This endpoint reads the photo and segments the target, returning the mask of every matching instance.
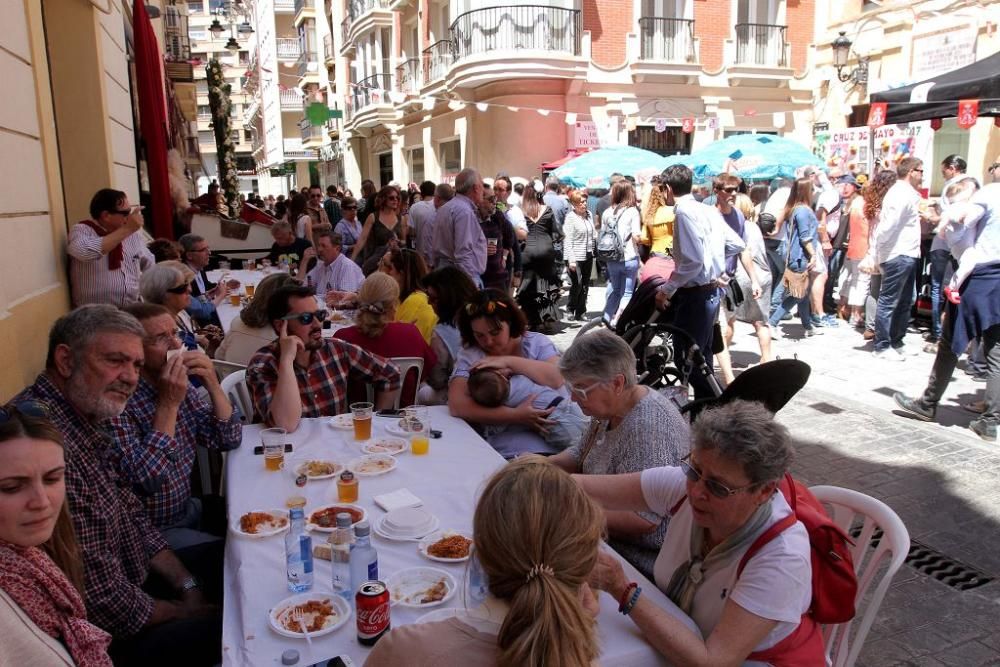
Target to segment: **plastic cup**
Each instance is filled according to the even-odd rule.
[[[262,431],[261,435],[264,457],[265,469],[269,471],[277,471],[281,470],[284,460],[284,448],[287,437],[287,432],[281,428],[270,428]]]
[[[241,295],[237,292],[233,292],[229,294],[229,301],[232,306],[239,306],[241,301]]]
[[[218,267],[221,271],[226,272],[230,270],[230,266],[231,266],[229,261],[228,261],[223,260],[218,263]]]
[[[247,282],[245,286],[246,293],[248,297],[254,297],[255,285],[256,284]]]
[[[406,430],[410,433],[411,454],[415,455],[425,455],[429,453],[429,439],[430,431],[429,412],[426,406],[422,406],[416,405],[404,409],[404,422]]]
[[[360,402],[349,405],[352,413],[354,429],[354,439],[357,441],[365,441],[371,439],[371,432],[373,408],[373,404],[369,402]]]

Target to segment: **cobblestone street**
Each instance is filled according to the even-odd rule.
[[[975,383],[959,369],[938,412],[939,423],[926,423],[905,417],[890,398],[895,390],[917,395],[923,388],[934,356],[920,351],[902,363],[875,360],[859,334],[845,325],[810,339],[800,338],[801,326],[786,322],[785,337],[775,343],[775,353],[782,358],[796,357],[810,364],[813,372],[805,388],[777,415],[797,440],[797,458],[792,472],[809,485],[828,484],[862,491],[887,503],[904,520],[913,543],[930,554],[930,560],[950,561],[992,581],[964,592],[906,563],[896,575],[857,664],[867,667],[946,665],[965,667],[1000,664],[1000,496],[1000,446],[982,441],[964,427],[975,416],[958,405],[980,397],[983,384]],[[737,373],[760,357],[750,326],[738,324],[732,355]],[[560,349],[568,347],[579,328],[561,325],[552,338]],[[603,300],[603,287],[592,287],[589,300],[595,310]],[[907,336],[907,344],[919,349],[923,340],[915,333]]]

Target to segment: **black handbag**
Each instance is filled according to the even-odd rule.
[[[724,297],[727,303],[727,308],[729,311],[733,311],[741,305],[742,305],[745,300],[745,295],[737,280],[733,277],[727,284]]]

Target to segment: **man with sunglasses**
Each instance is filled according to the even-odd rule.
[[[138,231],[143,227],[142,207],[131,205],[125,192],[111,189],[101,189],[92,197],[89,209],[91,218],[74,225],[70,230],[67,247],[72,303],[76,306],[92,303],[108,303],[118,307],[139,301],[139,281],[142,271],[154,264],[155,260]]]
[[[307,199],[306,212],[311,219],[311,223],[314,228],[320,225],[326,225],[328,229],[333,229],[324,206],[324,196],[322,188],[318,185],[312,185],[309,189]]]
[[[349,389],[359,389],[369,383],[375,385],[375,403],[377,408],[392,408],[401,385],[400,371],[394,363],[347,342],[334,338],[324,339],[322,324],[327,316],[327,310],[319,309],[313,288],[300,285],[287,285],[278,289],[270,298],[267,305],[268,318],[279,338],[259,351],[250,360],[247,371],[247,382],[255,409],[267,424],[294,431],[302,418],[333,416],[347,412]]]
[[[358,217],[358,212],[359,206],[356,199],[346,195],[341,202],[341,212],[342,218],[337,224],[334,231],[341,236],[343,254],[350,258],[352,255],[354,247],[360,238],[364,227]]]
[[[63,435],[66,460],[66,490],[85,575],[84,601],[91,621],[114,636],[110,651],[117,664],[145,664],[154,653],[162,664],[215,664],[221,657],[221,616],[219,608],[209,603],[192,571],[206,584],[217,583],[220,587],[205,586],[207,594],[221,593],[221,559],[217,570],[198,568],[202,562],[189,550],[174,552],[149,519],[141,502],[119,479],[113,463],[110,420],[120,416],[137,387],[144,362],[143,340],[147,332],[133,316],[109,305],[90,305],[78,308],[57,320],[50,331],[46,368],[31,386],[14,399],[14,405],[33,400],[45,405],[50,419]]]

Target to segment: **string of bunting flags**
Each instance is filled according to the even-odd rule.
[[[980,99],[963,99],[955,101],[957,103],[955,116],[958,127],[967,130],[971,129],[976,123],[979,117]],[[867,120],[867,126],[874,129],[885,125],[888,114],[889,102],[876,102],[870,104]],[[941,118],[930,119],[930,127],[937,132],[944,125]],[[994,125],[1000,128],[1000,116],[994,116]],[[893,106],[906,106],[907,103],[893,103]],[[935,100],[941,103],[942,100]]]

